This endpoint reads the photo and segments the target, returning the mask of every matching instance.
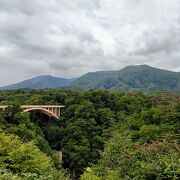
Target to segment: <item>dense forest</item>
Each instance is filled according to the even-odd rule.
[[[70,179],[93,180],[119,180],[123,179],[148,180],[163,179],[174,180],[180,178],[180,146],[179,142],[180,124],[180,98],[179,94],[164,92],[153,94],[133,93],[117,92],[100,90],[76,91],[56,89],[50,90],[30,90],[0,91],[0,105],[9,105],[4,111],[0,110],[0,179],[4,180],[13,179],[43,179],[66,180]],[[65,105],[58,120],[36,111],[29,113],[23,113],[19,105],[50,105],[54,104]],[[61,158],[57,152],[62,152],[62,160]]]

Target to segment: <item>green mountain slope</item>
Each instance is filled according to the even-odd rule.
[[[90,72],[78,78],[71,79],[67,79],[56,77],[46,75],[37,77],[23,81],[22,82],[3,87],[0,87],[0,90],[22,89],[26,88],[33,89],[58,88],[61,87],[73,89],[101,89],[110,90],[133,91],[139,91],[150,92],[164,90],[180,92],[180,72],[175,72],[159,69],[146,65],[140,65],[136,66],[128,66],[123,69],[116,71],[104,71]]]
[[[54,77],[49,75],[42,75],[44,76],[40,76],[30,79],[28,79],[18,83],[9,85],[8,86],[0,87],[0,90],[12,90],[29,88],[30,89],[37,89],[54,88],[65,87],[71,84],[75,79],[67,79],[58,77]]]
[[[165,90],[180,91],[180,74],[179,72],[175,72],[159,69],[145,65],[141,65],[137,66],[128,66],[118,71],[103,71],[88,73],[74,81],[71,85],[74,86],[84,88],[102,89],[111,90],[135,91],[150,91]]]

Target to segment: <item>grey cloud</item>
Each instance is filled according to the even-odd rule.
[[[12,82],[42,74],[50,74],[65,77],[77,77],[89,71],[105,70],[112,69],[119,69],[127,65],[134,64],[147,64],[163,68],[174,70],[180,70],[180,64],[178,60],[180,56],[179,49],[180,51],[180,14],[178,10],[180,4],[178,0],[120,0],[74,0],[70,1],[64,0],[0,0],[0,77],[6,74],[7,79],[0,79],[0,85],[8,84]]]
[[[137,39],[137,47],[138,45],[138,41],[143,43],[143,46],[136,50],[135,49],[135,54],[144,55],[152,54],[156,53],[160,53],[164,52],[168,54],[172,53],[172,52],[180,50],[180,27],[177,31],[174,27],[174,29],[168,29],[167,31],[161,30],[157,30],[148,32],[144,32],[140,38],[143,38],[140,40],[141,39]]]

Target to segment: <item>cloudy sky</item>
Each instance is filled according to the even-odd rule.
[[[180,0],[0,0],[0,86],[19,81],[39,75],[46,74],[63,77],[77,77],[90,71],[120,69],[128,65],[145,64],[175,71],[180,71]]]

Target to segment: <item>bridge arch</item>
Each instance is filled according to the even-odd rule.
[[[33,107],[35,108],[31,108],[23,110],[23,112],[28,112],[35,111],[39,111],[51,117],[53,117],[57,119],[59,119],[59,117],[54,113],[47,109],[42,108],[38,107]]]
[[[57,119],[59,119],[61,111],[61,107],[62,108],[66,107],[62,105],[21,105],[21,108],[23,112],[39,111],[51,117],[53,117]],[[0,111],[1,109],[4,110],[9,106],[7,105],[0,105]]]

